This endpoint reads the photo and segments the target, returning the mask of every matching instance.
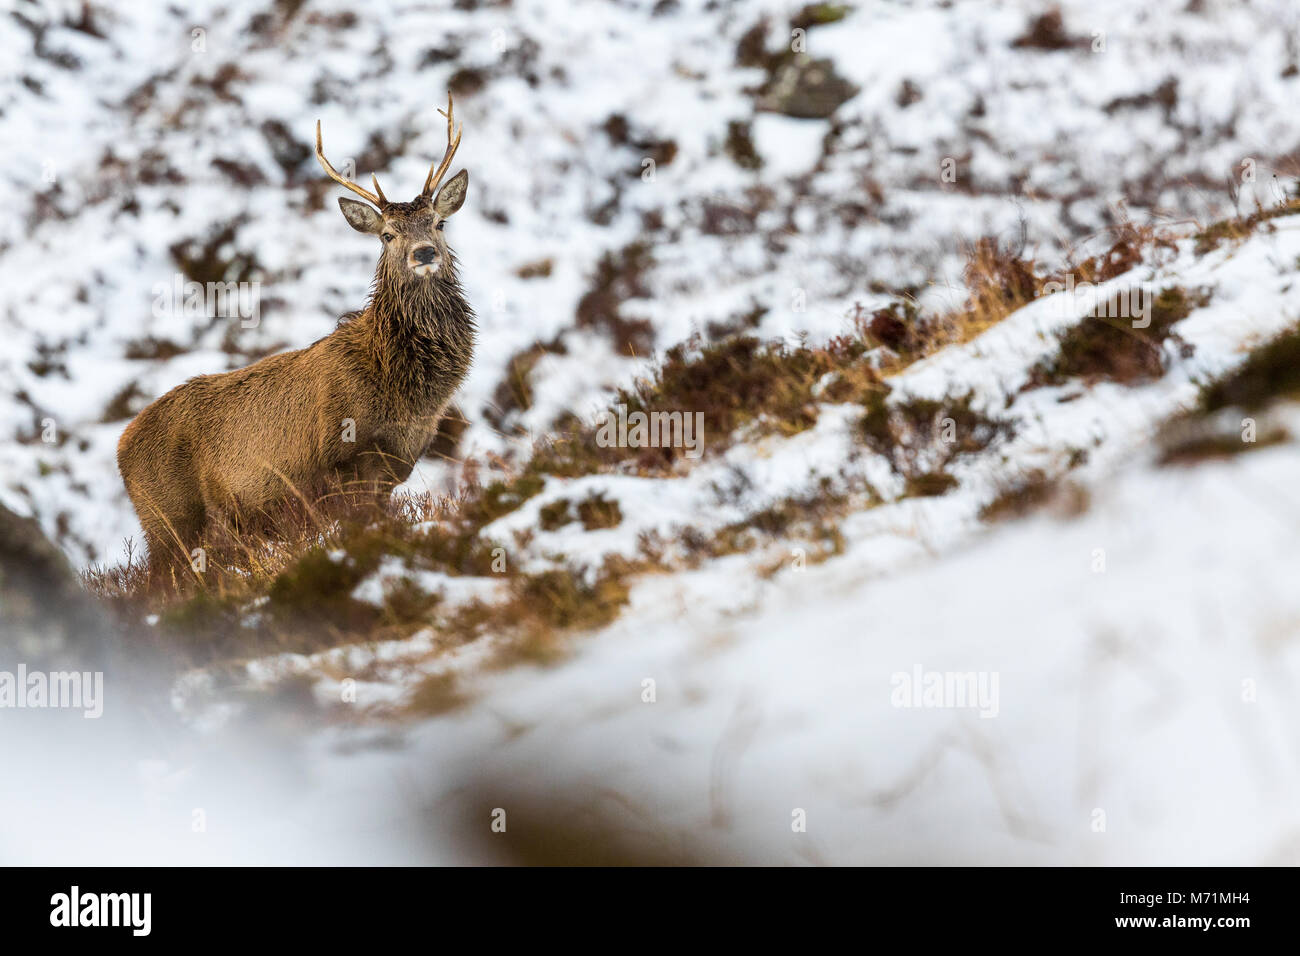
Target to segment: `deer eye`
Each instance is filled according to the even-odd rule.
[[[438,222],[435,228],[439,231],[443,231],[445,227],[445,220]]]
[[[381,238],[383,242],[387,243],[392,241],[395,238],[393,234],[387,232],[382,234]]]

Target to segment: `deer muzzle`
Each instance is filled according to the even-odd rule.
[[[440,263],[440,258],[438,250],[434,245],[429,244],[416,247],[411,250],[409,256],[409,265],[416,274],[422,276],[437,273]]]

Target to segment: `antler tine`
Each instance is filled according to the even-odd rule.
[[[337,183],[347,188],[382,210],[387,201],[379,187],[377,179],[372,173],[372,178],[375,188],[374,194],[368,191],[339,174],[324,156],[320,120],[318,120],[316,130],[316,157],[328,176]]]
[[[447,130],[448,146],[440,163],[432,165],[421,195],[426,196],[432,196],[449,167],[460,142],[463,125],[456,127],[454,123],[452,96],[449,91],[448,96],[448,106],[446,111],[439,110],[447,119]]]

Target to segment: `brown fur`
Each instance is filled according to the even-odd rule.
[[[163,566],[169,557],[187,559],[214,522],[265,515],[289,495],[313,497],[337,482],[369,494],[385,494],[406,478],[433,437],[445,409],[471,365],[475,331],[474,317],[458,282],[454,258],[439,227],[462,203],[467,181],[463,170],[434,199],[422,195],[410,203],[384,203],[378,212],[353,200],[339,200],[352,227],[381,236],[384,243],[366,310],[342,321],[334,332],[306,348],[268,357],[240,370],[193,378],[151,403],[127,427],[118,445],[119,470],[143,527],[153,566]],[[436,273],[417,275],[417,253],[432,246],[437,256]],[[344,441],[347,419],[354,423],[355,442]]]

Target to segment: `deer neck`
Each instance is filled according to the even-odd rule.
[[[371,356],[377,375],[384,385],[410,401],[442,403],[455,391],[468,371],[472,358],[475,333],[474,316],[453,269],[432,281],[408,280],[386,276],[381,269],[376,275],[374,290],[366,312]]]

